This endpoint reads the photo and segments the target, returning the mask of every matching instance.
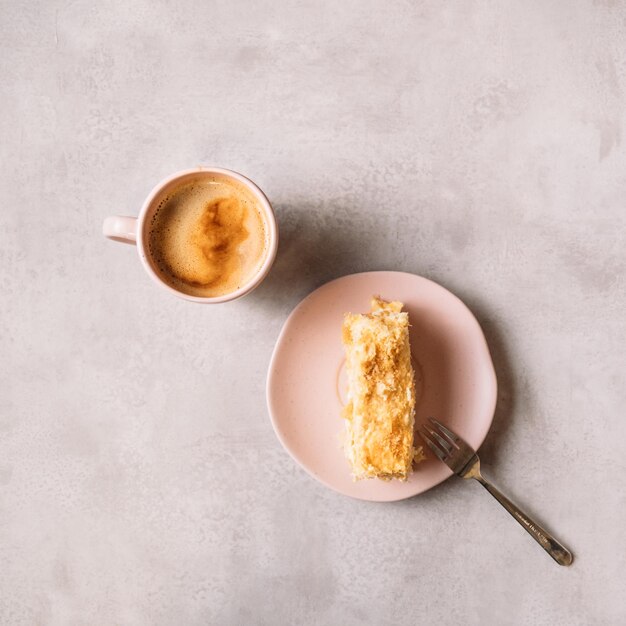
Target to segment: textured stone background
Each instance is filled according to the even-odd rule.
[[[321,2],[9,1],[0,4],[0,197],[0,381],[0,624],[439,624],[618,625],[626,622],[625,358],[626,2],[614,1]],[[570,545],[578,558],[571,569],[559,569],[477,485],[453,480],[418,498],[388,506],[348,500],[319,486],[292,462],[274,437],[265,408],[264,382],[272,347],[286,315],[305,294],[332,277],[369,269],[401,269],[437,280],[466,300],[484,327],[499,375],[500,397],[494,425],[482,452],[487,472]],[[262,287],[243,301],[212,308],[184,303],[156,289],[144,274],[133,248],[103,240],[100,222],[109,213],[135,214],[151,187],[170,172],[203,163],[235,168],[256,180],[275,203],[283,238],[274,270]]]

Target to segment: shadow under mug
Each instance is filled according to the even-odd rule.
[[[266,196],[256,184],[241,174],[227,169],[208,167],[200,167],[175,173],[158,184],[152,191],[144,203],[137,217],[121,216],[110,216],[105,219],[103,225],[103,233],[106,238],[125,243],[136,244],[141,262],[149,276],[158,284],[169,292],[186,300],[202,303],[222,303],[239,298],[249,293],[260,284],[269,272],[275,258],[278,246],[278,227],[272,206]],[[251,279],[235,291],[218,296],[210,297],[193,296],[177,290],[165,281],[158,272],[148,249],[149,224],[162,199],[182,184],[206,177],[211,180],[220,179],[232,180],[235,184],[245,187],[257,200],[267,231],[267,254],[261,266]]]

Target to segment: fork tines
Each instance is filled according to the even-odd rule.
[[[454,438],[449,436],[445,431],[433,418],[428,418],[434,427],[429,424],[425,424],[419,428],[419,433],[436,456],[444,462],[449,456],[455,448]]]
[[[472,455],[473,451],[465,441],[434,418],[429,417],[429,423],[425,424],[419,428],[419,433],[436,456],[444,462],[451,465],[461,456],[465,457],[468,453]]]

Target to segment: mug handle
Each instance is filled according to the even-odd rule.
[[[126,216],[109,216],[104,220],[103,227],[103,235],[108,238],[115,241],[131,244],[136,244],[137,232],[137,218]]]

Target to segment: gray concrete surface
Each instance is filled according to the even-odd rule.
[[[438,2],[85,2],[8,2],[0,4],[0,196],[0,323],[0,623],[8,625],[382,624],[613,625],[626,623],[626,538],[624,342],[626,181],[626,4],[620,1]],[[413,500],[387,505],[350,501],[316,484],[289,459],[274,436],[265,407],[265,375],[274,341],[289,311],[306,293],[334,276],[370,269],[401,269],[437,280],[466,300],[485,328],[500,380],[500,397],[493,428],[482,451],[487,472],[571,546],[577,558],[572,569],[559,569],[477,485],[454,480]],[[173,171],[203,163],[235,168],[256,180],[275,203],[283,238],[275,268],[263,287],[242,301],[214,308],[185,304],[151,285],[131,248],[103,240],[100,222],[109,213],[135,214],[153,184]]]

